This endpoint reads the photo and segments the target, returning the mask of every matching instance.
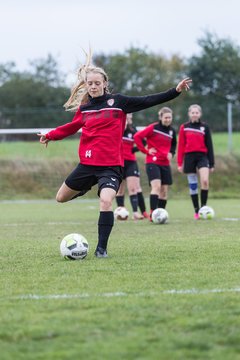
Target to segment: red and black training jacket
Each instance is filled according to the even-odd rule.
[[[182,166],[185,154],[198,152],[206,154],[209,160],[209,164],[210,168],[214,167],[214,155],[212,139],[210,130],[208,125],[204,122],[200,121],[193,123],[189,121],[185,123],[180,126],[178,144],[177,158],[178,166]]]
[[[136,112],[165,102],[175,98],[180,94],[174,87],[168,91],[146,96],[127,96],[119,94],[105,94],[96,98],[91,98],[87,104],[81,105],[71,122],[58,127],[45,135],[49,140],[60,140],[75,133],[82,128],[82,134],[80,139],[79,152],[80,162],[85,165],[104,166],[123,166],[124,162],[123,155],[123,148],[122,137],[124,132],[126,119],[126,114]]]
[[[134,139],[136,143],[139,150],[146,154],[145,163],[154,163],[158,165],[165,166],[169,166],[170,164],[168,157],[169,152],[174,156],[176,149],[176,143],[177,145],[176,136],[176,132],[172,126],[164,126],[161,122],[157,122],[148,126],[144,129],[138,132],[134,135]],[[149,149],[154,148],[157,152],[153,154],[149,154]],[[147,147],[145,147],[142,142],[144,138],[147,143]]]

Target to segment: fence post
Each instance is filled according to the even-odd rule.
[[[232,132],[232,102],[230,101],[228,101],[227,106],[227,113],[228,129],[228,151],[231,153],[233,149]]]

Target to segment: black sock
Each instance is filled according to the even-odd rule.
[[[158,202],[158,207],[160,208],[164,208],[165,209],[167,202],[168,201],[164,199],[160,199],[159,197]]]
[[[200,193],[201,199],[201,206],[205,206],[207,204],[208,194],[208,190],[201,189],[201,195]]]
[[[99,216],[98,225],[98,243],[97,248],[100,248],[105,250],[107,249],[108,239],[110,235],[114,222],[114,216],[112,211],[101,211]]]
[[[136,193],[135,195],[131,195],[129,196],[133,212],[137,212],[138,204],[138,197]]]
[[[116,198],[117,206],[119,207],[121,207],[119,206],[124,207],[124,195],[122,196],[117,195]]]
[[[196,213],[198,213],[199,209],[199,205],[198,194],[195,194],[191,195],[191,197],[193,205],[195,212]]]
[[[137,194],[138,198],[138,205],[142,214],[146,211],[145,201],[143,195],[143,193],[142,192],[138,192]]]
[[[150,207],[151,211],[155,210],[158,206],[158,195],[150,194]]]

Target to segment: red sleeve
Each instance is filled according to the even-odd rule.
[[[146,154],[148,154],[148,151],[143,144],[143,140],[149,136],[153,131],[153,124],[150,125],[146,127],[146,128],[142,130],[137,132],[134,136],[134,140],[137,146],[140,151]]]
[[[178,166],[182,166],[184,157],[185,149],[185,136],[184,131],[184,127],[183,123],[180,127],[179,133],[178,146],[177,158]]]
[[[58,127],[55,129],[49,132],[45,135],[47,139],[52,140],[60,140],[64,138],[74,134],[84,125],[82,113],[78,110],[72,120],[72,122],[70,122]]]

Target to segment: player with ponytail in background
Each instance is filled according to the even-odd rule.
[[[178,144],[177,158],[178,164],[178,170],[182,173],[184,172],[187,176],[189,186],[189,190],[194,209],[194,218],[199,220],[199,213],[198,178],[199,176],[200,184],[200,197],[201,207],[207,205],[209,186],[209,173],[214,171],[214,154],[211,133],[208,125],[201,120],[202,110],[200,106],[196,104],[194,104],[189,107],[188,112],[189,121],[180,126]]]

